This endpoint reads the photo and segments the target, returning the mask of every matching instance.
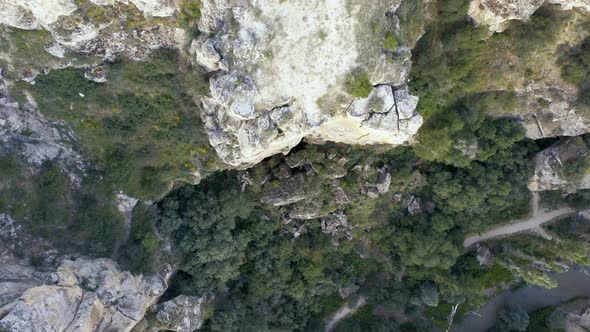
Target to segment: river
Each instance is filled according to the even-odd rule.
[[[577,297],[590,297],[590,277],[577,269],[573,267],[570,271],[551,275],[558,282],[558,286],[553,289],[547,289],[535,286],[527,286],[512,290],[506,291],[495,297],[483,307],[475,311],[482,317],[470,313],[466,314],[452,329],[452,331],[461,332],[483,332],[488,330],[494,325],[498,313],[504,306],[509,305],[515,306],[519,305],[529,313],[543,307],[557,305]]]

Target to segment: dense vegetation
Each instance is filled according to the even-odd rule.
[[[202,295],[215,294],[214,309],[205,326],[206,330],[321,330],[324,319],[345,302],[355,303],[358,296],[366,297],[369,303],[337,327],[343,331],[429,331],[431,322],[445,328],[452,304],[462,304],[458,315],[483,304],[502,285],[510,285],[517,279],[552,287],[545,273],[535,269],[523,270],[530,262],[501,254],[505,246],[491,247],[493,252],[503,258],[488,267],[479,265],[474,252],[464,253],[462,241],[467,233],[478,232],[496,223],[521,217],[529,211],[530,195],[525,183],[532,173],[532,156],[544,146],[525,140],[522,130],[515,120],[495,116],[515,111],[518,100],[513,88],[522,76],[533,78],[540,73],[526,66],[530,50],[542,52],[562,23],[559,14],[543,9],[528,23],[517,23],[505,33],[490,36],[485,28],[477,28],[463,20],[468,0],[440,1],[437,19],[418,44],[411,86],[421,96],[420,111],[427,120],[420,133],[420,144],[412,148],[399,148],[391,151],[354,148],[330,144],[323,146],[303,146],[292,152],[286,159],[306,161],[292,171],[306,176],[303,189],[310,197],[300,205],[317,207],[320,215],[343,212],[352,226],[353,240],[334,240],[320,232],[320,217],[305,222],[308,231],[295,239],[282,222],[289,209],[263,204],[261,196],[267,186],[278,187],[283,183],[272,175],[286,162],[284,157],[272,157],[248,171],[254,181],[242,188],[243,172],[223,172],[209,177],[196,187],[186,186],[174,191],[155,206],[148,223],[150,228],[173,239],[182,262],[181,271],[172,282],[171,292]],[[539,238],[519,237],[506,244],[531,256],[543,257],[555,253],[563,262],[584,263],[583,248],[566,241],[549,245]],[[375,181],[377,173],[364,174],[357,166],[364,165],[395,170],[390,192],[370,200],[362,193],[363,181]],[[529,317],[515,309],[502,314],[497,328],[522,330],[529,326]],[[364,97],[372,90],[363,73],[352,73],[347,79],[347,91],[355,97]],[[334,174],[342,174],[341,185],[351,201],[343,206],[335,204],[333,193]],[[148,232],[139,234],[134,247],[143,258],[154,254]],[[412,213],[400,197],[411,197],[421,203],[421,213]],[[516,65],[501,60],[500,51],[522,58]],[[339,295],[341,290],[360,288],[356,294],[344,301]],[[397,48],[398,35],[385,39],[386,48]],[[559,270],[553,261],[547,260],[548,268]],[[402,43],[410,43],[409,36],[399,36]],[[402,325],[396,321],[403,316],[408,322]],[[344,155],[345,163],[335,162]],[[411,12],[417,8],[402,8]]]
[[[468,301],[468,307],[480,305],[486,300],[481,291],[500,282],[509,282],[513,277],[507,269],[497,265],[488,272],[478,266],[474,256],[462,256],[462,241],[466,232],[476,231],[496,222],[517,217],[528,211],[528,193],[524,181],[530,173],[530,160],[537,147],[529,142],[520,142],[482,162],[473,162],[466,168],[422,161],[405,148],[384,152],[361,150],[336,145],[320,146],[304,146],[292,156],[309,162],[317,172],[306,184],[306,192],[320,191],[319,196],[334,200],[323,184],[334,170],[326,156],[331,154],[351,156],[351,162],[343,166],[350,172],[358,162],[369,160],[376,165],[392,167],[400,177],[393,181],[391,193],[373,201],[362,198],[357,205],[354,201],[343,209],[351,222],[360,228],[352,241],[341,241],[336,248],[330,237],[320,233],[319,219],[306,222],[309,231],[295,240],[285,230],[280,209],[260,203],[261,188],[258,181],[269,176],[283,161],[272,158],[250,171],[254,176],[254,183],[241,192],[240,174],[233,172],[218,173],[205,179],[197,186],[186,186],[174,191],[159,203],[148,224],[155,225],[160,233],[173,239],[182,261],[181,272],[174,280],[172,288],[176,292],[202,295],[216,293],[215,310],[207,324],[208,329],[220,331],[247,329],[312,330],[320,329],[324,318],[342,303],[337,292],[342,289],[361,286],[360,293],[369,298],[371,308],[383,307],[404,312],[410,317],[419,317],[424,307],[439,306],[444,309],[429,316],[444,321],[449,303]],[[428,213],[410,214],[405,205],[392,205],[393,195],[400,192],[414,195],[426,205],[435,206]],[[375,318],[372,312],[366,313],[370,318],[349,324],[384,328],[398,326],[387,317]],[[362,180],[349,173],[347,191],[350,197],[361,196],[358,182]],[[143,258],[142,247],[146,241],[145,253],[151,250],[151,243],[144,234],[143,239],[135,240],[134,256]],[[419,320],[399,328],[409,331],[426,322]],[[416,170],[424,179],[421,185],[412,184]],[[368,245],[372,248],[368,252],[361,247]]]
[[[576,85],[579,90],[579,98],[578,102],[581,107],[590,108],[590,41],[590,37],[586,37],[579,45],[576,45],[567,50],[558,60],[558,62],[562,69],[562,77],[568,82]]]
[[[19,222],[23,224],[36,236],[41,236],[49,240],[60,249],[101,256],[110,256],[123,239],[123,218],[116,209],[112,195],[108,188],[104,188],[95,173],[91,170],[81,187],[77,187],[55,162],[46,161],[37,172],[29,169],[12,154],[0,156],[0,212],[7,213]]]
[[[532,80],[543,77],[541,55],[551,51],[550,46],[565,23],[564,14],[545,8],[538,10],[528,22],[515,22],[503,33],[490,35],[486,26],[475,27],[464,18],[469,0],[449,0],[439,2],[436,23],[431,25],[416,47],[410,83],[411,88],[421,97],[417,110],[427,119],[419,134],[420,145],[416,146],[416,153],[424,159],[448,162],[458,165],[464,165],[470,149],[480,146],[479,158],[483,160],[496,152],[494,148],[502,148],[522,138],[516,128],[500,122],[495,124],[488,118],[504,114],[514,114],[518,112],[518,99],[514,91],[525,83],[523,79]]]
[[[31,91],[36,98],[42,112],[50,118],[66,120],[79,136],[83,151],[102,171],[106,181],[117,190],[122,190],[131,195],[147,199],[157,198],[170,189],[169,185],[177,180],[192,181],[192,173],[198,170],[202,171],[213,168],[217,164],[216,156],[208,144],[208,139],[202,131],[201,121],[193,99],[207,91],[208,87],[206,80],[201,74],[188,68],[176,51],[162,50],[155,53],[147,63],[120,60],[106,65],[104,69],[108,82],[96,83],[85,78],[83,70],[74,68],[55,70],[44,76],[39,76],[33,86],[21,81],[18,88]]]

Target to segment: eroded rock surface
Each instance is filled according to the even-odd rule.
[[[41,285],[27,289],[14,303],[10,304],[11,308],[0,321],[0,330],[13,331],[128,331],[142,319],[147,309],[167,288],[166,281],[160,276],[145,277],[132,275],[131,273],[119,271],[113,262],[107,259],[97,259],[93,260],[81,259],[72,260],[64,259],[53,274],[57,276],[56,283]]]
[[[80,257],[62,256],[45,241],[31,236],[8,215],[0,213],[0,294],[0,330],[12,332],[63,331],[129,331],[144,318],[147,309],[155,303],[167,288],[167,280],[170,275],[170,268],[162,271],[162,275],[141,276],[120,270],[111,259],[91,259]],[[198,326],[202,316],[180,318],[182,311],[175,316],[181,320],[190,319],[192,326]]]
[[[560,190],[567,192],[574,192],[580,189],[590,189],[590,150],[587,142],[581,137],[562,139],[550,147],[538,153],[535,159],[535,173],[529,184],[529,188],[533,191]]]
[[[225,162],[234,166],[252,165],[271,155],[281,152],[285,153],[305,138],[314,142],[333,141],[354,144],[384,144],[397,145],[409,141],[422,124],[422,119],[415,111],[418,98],[409,94],[405,86],[410,67],[410,49],[414,45],[399,45],[395,50],[385,49],[385,34],[400,34],[399,20],[396,13],[401,1],[363,1],[327,0],[278,2],[273,0],[254,1],[220,0],[205,0],[203,4],[200,28],[204,36],[192,42],[191,50],[197,63],[215,74],[211,79],[211,97],[203,100],[205,124],[211,143]],[[354,72],[364,72],[375,89],[368,98],[356,99],[345,92],[345,80]]]
[[[9,84],[2,76],[0,71],[0,144],[0,151],[16,152],[28,163],[35,166],[40,166],[45,160],[53,160],[59,163],[62,168],[68,171],[75,183],[79,182],[79,174],[85,169],[83,157],[72,147],[77,137],[63,121],[52,121],[47,119],[40,113],[32,96],[27,94],[27,101],[21,105],[12,98],[9,92]]]
[[[204,306],[206,299],[199,297],[181,295],[171,300],[155,305],[150,308],[147,318],[148,327],[145,331],[151,331],[155,332],[160,331],[193,332],[202,326],[204,319]]]
[[[170,0],[98,0],[84,1],[62,0],[0,0],[0,25],[18,29],[47,31],[54,42],[46,45],[38,52],[47,52],[53,56],[52,60],[39,65],[48,67],[44,69],[87,65],[93,59],[87,59],[81,62],[77,56],[82,55],[93,56],[95,60],[106,59],[113,60],[118,54],[137,60],[145,60],[153,50],[161,48],[180,48],[187,43],[185,30],[177,27],[176,20],[172,17],[177,10],[177,2]],[[30,71],[12,64],[11,51],[0,50],[0,57],[8,61],[9,70],[19,73],[20,78],[32,81],[40,68]]]
[[[490,30],[496,32],[501,32],[505,30],[511,20],[526,20],[539,8],[545,4],[553,4],[564,10],[568,10],[575,8],[586,12],[590,12],[590,0],[473,0],[470,4],[468,14],[477,24],[488,25]]]
[[[590,116],[581,107],[577,107],[576,104],[578,97],[577,89],[564,83],[558,78],[547,75],[546,82],[531,82],[521,91],[516,92],[524,101],[519,110],[526,113],[523,119],[523,124],[528,138],[537,139],[548,137],[563,136],[577,136],[590,132]]]

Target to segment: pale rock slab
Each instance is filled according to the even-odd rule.
[[[199,26],[203,36],[192,42],[191,49],[195,62],[214,74],[210,80],[211,96],[202,100],[204,121],[211,143],[225,162],[235,167],[246,167],[276,153],[286,153],[305,138],[314,143],[333,141],[351,144],[382,144],[397,145],[407,143],[422,125],[422,118],[414,111],[419,98],[409,95],[405,86],[410,65],[410,49],[400,48],[399,54],[385,49],[374,27],[400,28],[395,13],[402,0],[390,1],[353,2],[342,0],[326,0],[277,2],[272,0],[248,1],[226,0],[205,0],[203,4]],[[344,83],[350,73],[359,69],[367,73],[375,89],[369,98],[358,100],[344,92]]]
[[[200,328],[204,321],[204,306],[206,302],[206,298],[181,295],[173,299],[151,307],[147,317],[150,327],[146,330],[155,332],[164,330],[168,331],[183,332],[192,332]]]
[[[586,172],[585,174],[574,180],[566,178],[566,168],[573,163],[586,159],[590,159],[590,149],[582,137],[576,137],[574,138],[567,138],[559,141],[548,148],[538,153],[535,159],[535,172],[528,185],[531,191],[561,190],[567,192],[574,192],[581,189],[590,189],[590,172]]]
[[[488,25],[490,30],[496,32],[501,32],[505,30],[511,20],[528,20],[533,13],[544,4],[551,4],[558,5],[562,10],[579,9],[586,12],[590,12],[590,0],[473,0],[470,4],[468,14],[476,24]]]
[[[47,284],[30,288],[23,293],[20,298],[10,305],[6,315],[0,321],[0,328],[10,332],[57,331],[129,331],[142,320],[147,309],[154,304],[167,287],[165,278],[158,276],[141,276],[118,270],[114,262],[107,259],[96,259],[92,260],[79,258],[75,260],[64,259],[57,269],[54,284]]]
[[[0,322],[0,329],[8,331],[31,332],[43,332],[64,331],[74,318],[83,293],[81,287],[73,287],[69,288],[57,286],[40,286],[26,290],[10,311]]]

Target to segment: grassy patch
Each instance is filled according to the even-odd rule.
[[[21,74],[28,74],[42,69],[48,64],[55,63],[60,60],[47,52],[44,49],[52,44],[53,39],[47,31],[43,30],[23,30],[4,26],[0,26],[0,55],[3,54],[11,60],[4,60],[4,57],[0,57],[0,65],[8,71],[4,73],[9,78],[19,78]]]
[[[146,63],[123,60],[107,65],[108,83],[96,83],[85,79],[82,70],[72,68],[52,71],[47,75],[37,77],[34,87],[21,82],[18,88],[31,90],[43,113],[50,118],[65,120],[79,136],[83,150],[104,172],[107,182],[112,183],[112,190],[123,190],[133,196],[148,199],[157,198],[169,190],[171,183],[177,180],[192,181],[192,172],[214,168],[219,162],[202,129],[199,111],[193,100],[208,91],[208,85],[205,78],[182,61],[176,51],[163,50],[156,52]]]
[[[398,40],[396,35],[392,32],[387,32],[385,36],[385,42],[384,44],[385,48],[391,51],[394,51],[398,46]]]
[[[578,86],[579,90],[579,102],[590,107],[590,37],[586,37],[581,43],[570,48],[558,59],[558,63],[561,67],[561,72],[563,79]]]

